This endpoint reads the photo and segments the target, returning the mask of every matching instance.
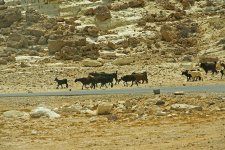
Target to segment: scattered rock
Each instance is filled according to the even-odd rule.
[[[89,36],[97,37],[99,33],[99,29],[97,27],[93,26],[86,26],[83,30],[83,32],[87,33]]]
[[[31,65],[24,62],[21,62],[20,67],[22,68],[31,67]]]
[[[94,12],[95,14],[95,18],[100,21],[104,21],[108,19],[112,19],[110,18],[112,17],[110,11],[107,6],[97,6],[99,7],[95,8]]]
[[[43,36],[41,36],[38,41],[39,46],[40,45],[44,45],[47,44],[47,39]]]
[[[144,7],[145,5],[145,1],[143,0],[132,0],[130,1],[129,2],[129,7],[133,8],[140,7]]]
[[[158,100],[155,104],[156,105],[164,105],[165,103],[166,102],[162,100]]]
[[[0,58],[0,65],[7,65],[8,61],[6,59]]]
[[[9,110],[11,111],[7,111],[3,113],[3,116],[7,118],[15,118],[13,119],[19,118],[20,119],[24,119],[28,120],[30,117],[29,113],[25,112],[23,112],[15,110]]]
[[[77,104],[76,105],[66,106],[61,107],[60,110],[63,112],[72,112],[81,113],[81,112],[83,108],[81,105]]]
[[[119,118],[115,115],[111,114],[107,115],[106,118],[110,121],[115,121]]]
[[[202,107],[201,106],[197,106],[185,104],[175,104],[171,105],[171,108],[169,109],[179,111],[185,111],[190,110],[188,111],[193,110],[202,111]]]

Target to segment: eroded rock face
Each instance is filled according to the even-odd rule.
[[[65,42],[61,40],[48,40],[48,46],[49,54],[51,54],[51,55],[56,53],[57,52],[61,50],[61,49],[65,44]]]
[[[27,48],[28,46],[28,40],[24,35],[16,33],[14,33],[10,35],[9,36],[7,40],[7,46],[10,47],[19,49],[20,48]]]
[[[0,11],[0,28],[5,28],[10,27],[13,23],[22,19],[22,15],[20,10],[17,8],[11,8],[9,9],[5,9]]]
[[[108,19],[112,18],[110,11],[107,6],[98,6],[94,11],[95,14],[95,18],[100,21],[104,21]]]
[[[143,0],[132,0],[130,1],[129,2],[129,6],[133,8],[134,7],[144,7],[145,3],[145,1]]]
[[[58,54],[57,52],[57,57],[58,59],[67,60],[80,60],[81,58],[79,56],[79,51],[74,47],[70,47],[66,46],[62,48]]]
[[[162,26],[160,32],[161,32],[162,40],[164,40],[168,42],[170,42],[176,39],[177,38],[177,34],[175,32],[173,28],[167,25],[163,25],[165,26]]]
[[[86,44],[86,38],[84,37],[77,36],[73,36],[67,39],[62,39],[52,40],[48,40],[48,44],[49,54],[55,54],[55,53],[60,51],[64,46],[74,47],[81,46],[85,46]]]

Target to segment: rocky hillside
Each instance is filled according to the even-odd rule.
[[[200,56],[205,55],[213,55],[223,57],[225,46],[225,6],[222,0],[211,1],[209,0],[172,0],[168,1],[160,0],[91,0],[73,0],[60,2],[61,16],[50,18],[32,9],[25,11],[20,7],[19,2],[17,4],[7,3],[1,0],[0,5],[0,64],[6,64],[15,61],[15,56],[20,55],[53,56],[57,59],[64,60],[73,60],[78,61],[87,58],[96,59],[100,58],[110,60],[120,57],[128,57],[142,56],[143,60],[149,60],[148,63],[170,62],[191,61],[197,61]]]

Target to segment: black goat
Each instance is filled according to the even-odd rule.
[[[58,89],[61,84],[61,87],[62,88],[64,87],[62,85],[65,84],[66,84],[66,88],[68,88],[68,84],[67,79],[64,79],[60,80],[56,77],[54,81],[56,81],[58,83],[57,88]]]
[[[207,63],[200,63],[200,67],[203,68],[207,75],[208,71],[212,71],[212,74],[217,73],[218,73],[216,69],[216,66],[217,62],[211,63],[205,62]]]
[[[224,69],[220,71],[221,75],[221,80],[224,74],[225,70],[225,69]]]
[[[99,72],[100,73],[96,72],[92,72],[88,74],[91,76],[95,76],[93,77],[102,76],[103,76],[107,78],[110,78],[115,79],[116,82],[114,83],[117,84],[118,83],[118,79],[117,70],[115,73],[111,73]]]
[[[83,87],[88,88],[86,86],[91,84],[91,88],[94,88],[95,90],[95,79],[93,77],[89,76],[87,77],[75,79],[75,82],[81,82],[82,84],[82,89],[83,91]]]
[[[185,75],[187,77],[187,81],[188,81],[192,78],[191,74],[188,73],[188,70],[184,70],[186,71],[182,71],[182,75]]]
[[[105,84],[109,83],[111,86],[112,89],[113,85],[113,78],[110,76],[100,76],[102,75],[94,77],[94,82],[96,87],[99,82],[101,84],[100,89],[103,85],[104,86],[107,88],[107,85]]]
[[[132,82],[131,86],[133,86],[133,82],[135,82],[138,87],[138,81],[136,79],[135,75],[131,74],[133,75],[126,75],[120,78],[119,81],[120,83],[121,80],[124,81],[124,87],[125,85],[128,86],[128,83],[126,83],[131,81]]]

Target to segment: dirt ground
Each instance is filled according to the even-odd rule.
[[[224,100],[219,99],[225,95],[223,93],[213,94],[187,94],[182,96],[166,95],[157,96],[152,94],[146,95],[118,95],[96,96],[57,97],[42,97],[0,98],[0,150],[32,150],[43,149],[47,150],[58,149],[63,149],[67,150],[76,149],[153,149],[184,149],[191,150],[195,149],[210,150],[221,150],[225,149],[225,118],[225,111],[218,110],[218,108],[225,108]],[[101,115],[95,116],[85,113],[68,112],[56,111],[62,116],[60,118],[51,120],[46,117],[25,119],[5,118],[1,114],[8,110],[16,110],[29,112],[40,104],[48,106],[54,110],[66,105],[79,104],[83,107],[100,101],[110,102],[114,104],[113,111],[108,115]],[[201,106],[203,109],[200,111],[183,112],[171,110],[170,106],[175,103],[184,103]],[[132,101],[137,108],[133,111],[125,110],[121,111],[117,109],[120,103],[127,100]],[[143,117],[135,117],[138,113],[138,108],[146,105]],[[160,99],[166,101],[165,105],[157,106],[154,104],[155,99]],[[165,116],[156,115],[157,108],[169,113]]]

